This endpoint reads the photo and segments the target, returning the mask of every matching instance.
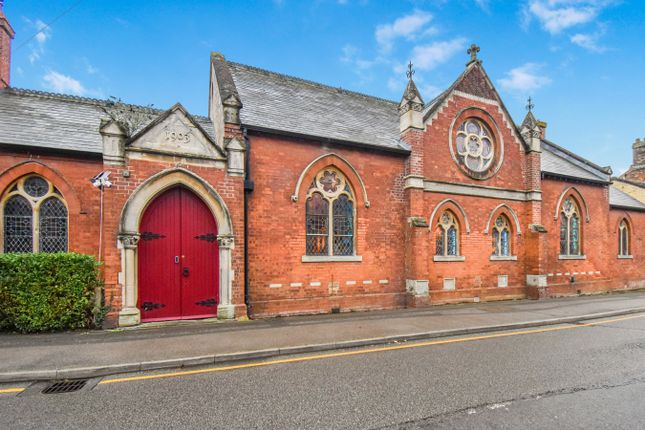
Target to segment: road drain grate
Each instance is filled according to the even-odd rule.
[[[82,389],[87,383],[87,378],[82,380],[73,380],[57,381],[52,383],[42,390],[42,394],[53,394],[68,393],[77,391]]]

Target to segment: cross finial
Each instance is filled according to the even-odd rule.
[[[471,57],[470,63],[471,62],[477,61],[477,53],[480,52],[480,48],[479,46],[475,44],[471,44],[470,48],[467,51],[467,52]]]
[[[529,111],[527,112],[531,112],[534,107],[534,105],[530,96],[528,97],[528,101],[526,107],[526,109]]]
[[[406,75],[408,79],[412,79],[412,77],[415,73],[412,62],[410,61],[408,65]]]

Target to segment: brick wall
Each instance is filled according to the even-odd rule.
[[[249,199],[249,242],[250,298],[253,315],[265,315],[330,312],[335,307],[342,311],[399,307],[404,305],[404,235],[402,178],[404,170],[404,157],[342,147],[331,147],[315,142],[252,134],[250,158],[252,177],[256,187]],[[333,152],[348,161],[364,181],[370,204],[368,209],[363,203],[359,184],[355,180],[351,183],[356,199],[356,253],[363,258],[362,262],[329,262],[319,263],[301,262],[305,251],[305,192],[318,170],[309,172],[303,182],[299,202],[292,202],[291,198],[299,177],[307,165],[318,157]],[[338,168],[352,181],[352,174],[339,163]]]
[[[136,189],[148,178],[164,170],[176,167],[179,160],[175,160],[170,157],[163,157],[153,161],[129,159],[123,167],[111,166],[113,187],[106,191],[105,200],[106,213],[105,218],[105,279],[107,296],[114,298],[115,310],[120,309],[121,299],[121,289],[118,279],[118,273],[122,271],[120,250],[116,247],[121,219],[121,213],[126,202]],[[239,305],[238,316],[244,314],[243,305],[244,257],[243,214],[243,178],[227,176],[224,170],[205,166],[182,165],[182,167],[194,173],[210,184],[224,200],[230,212],[233,226],[235,245],[232,266],[234,272],[233,285],[233,304]],[[129,173],[129,177],[124,177],[123,173],[126,169]]]
[[[33,173],[37,173],[54,184],[61,192],[68,206],[69,226],[69,251],[93,255],[98,255],[99,207],[99,192],[90,182],[91,178],[104,168],[101,159],[77,158],[69,156],[62,156],[4,151],[0,156],[0,196],[5,193],[10,185],[20,177]]]
[[[114,324],[122,304],[122,289],[117,275],[122,271],[121,252],[117,247],[117,238],[122,211],[125,203],[135,190],[147,179],[163,170],[176,167],[179,160],[175,160],[170,157],[161,157],[151,161],[137,160],[130,160],[123,166],[104,166],[102,160],[76,159],[70,156],[37,155],[33,154],[3,152],[0,158],[0,193],[5,192],[7,186],[20,176],[30,173],[38,173],[58,186],[70,208],[69,215],[69,251],[97,256],[98,252],[99,222],[99,190],[92,186],[89,179],[102,170],[110,170],[112,174],[110,180],[114,186],[105,190],[104,201],[103,265],[106,300],[113,307],[108,317],[108,324]],[[243,178],[228,176],[224,170],[211,167],[182,165],[186,169],[206,180],[222,197],[231,214],[234,234],[235,245],[232,256],[233,260],[232,265],[234,273],[232,302],[236,305],[237,316],[245,314],[243,289],[244,273],[243,200]],[[74,212],[69,204],[72,199],[80,201],[80,209]],[[32,161],[19,170],[20,174],[16,176],[16,168],[11,167]],[[129,177],[122,175],[127,169]],[[68,184],[67,188],[58,184]]]
[[[609,208],[607,186],[580,184],[544,178],[542,186],[543,192],[543,222],[548,232],[546,236],[547,245],[546,272],[548,279],[548,295],[555,296],[600,292],[629,285],[634,287],[645,280],[642,250],[643,214],[635,211],[622,211]],[[580,203],[581,216],[581,249],[585,260],[565,260],[559,258],[560,252],[559,234],[560,220],[555,218],[558,201],[564,192],[574,186],[579,193],[569,192],[564,196],[571,195]],[[618,219],[621,214],[633,221],[633,230],[635,239],[633,251],[635,260],[621,260],[617,258],[618,240],[617,231]],[[585,221],[585,202],[589,215],[589,221]]]

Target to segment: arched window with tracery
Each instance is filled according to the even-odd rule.
[[[618,255],[622,257],[627,257],[631,255],[630,244],[630,235],[629,226],[626,220],[622,219],[619,225],[618,234],[619,232],[618,239],[618,248],[619,252]]]
[[[61,194],[58,189],[42,177],[35,175],[30,175],[20,179],[10,186],[9,191],[2,199],[2,214],[3,252],[8,253],[43,252],[67,252],[68,240],[68,211]]]
[[[353,193],[344,175],[336,169],[330,167],[322,170],[316,175],[307,194],[306,207],[306,256],[350,256],[355,255],[355,210]]]
[[[560,254],[566,256],[577,256],[581,255],[581,235],[580,210],[577,204],[573,198],[569,197],[565,199],[560,212]]]
[[[498,257],[507,257],[512,255],[511,250],[511,229],[509,220],[505,215],[501,214],[495,219],[494,225],[492,227],[492,249],[493,247],[492,255]]]
[[[459,256],[459,226],[456,216],[449,210],[445,210],[439,218],[435,230],[436,251],[434,255],[441,256]]]

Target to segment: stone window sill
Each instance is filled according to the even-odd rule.
[[[436,255],[434,256],[433,257],[433,261],[436,262],[461,262],[465,261],[465,257],[463,256],[442,256]]]
[[[308,263],[327,262],[362,262],[362,256],[315,256],[303,255],[302,258],[302,262]]]
[[[496,256],[492,255],[494,256],[490,256],[489,260],[492,261],[517,261],[517,256]]]
[[[586,256],[584,255],[559,255],[559,260],[586,260]]]
[[[632,259],[634,258],[633,255],[618,255],[617,258],[620,259]]]

